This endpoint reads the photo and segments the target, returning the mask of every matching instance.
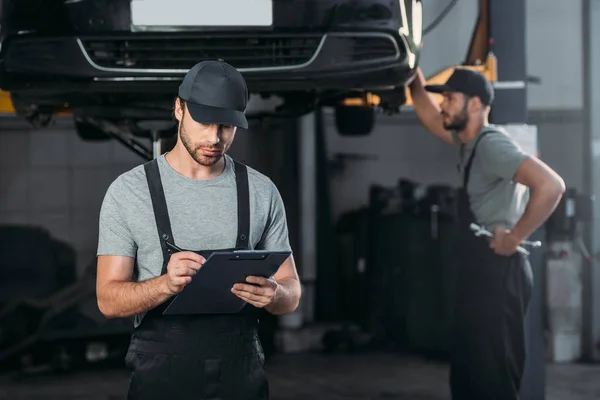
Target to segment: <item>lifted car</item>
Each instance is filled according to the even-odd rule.
[[[3,0],[0,21],[0,88],[10,93],[17,114],[38,125],[45,125],[61,107],[68,107],[75,117],[81,132],[94,136],[92,126],[104,131],[112,126],[135,132],[139,130],[137,122],[146,119],[172,121],[173,100],[179,83],[189,68],[203,59],[222,59],[239,69],[246,78],[250,92],[264,98],[276,96],[281,103],[273,112],[280,116],[299,116],[321,106],[335,106],[343,120],[337,123],[343,134],[365,134],[371,130],[373,108],[344,106],[345,100],[373,93],[381,98],[380,108],[396,112],[405,101],[405,86],[413,78],[419,59],[422,31],[422,0],[221,0],[217,2],[192,0]],[[363,118],[363,123],[356,124],[356,118]]]

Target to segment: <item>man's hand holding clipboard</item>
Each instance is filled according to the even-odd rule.
[[[253,251],[216,251],[205,259],[194,256],[184,251],[172,255],[173,265],[168,266],[169,274],[173,275],[173,289],[179,290],[162,314],[167,315],[198,314],[216,314],[239,313],[246,305],[263,308],[272,313],[280,313],[294,305],[298,301],[289,302],[290,295],[295,288],[289,289],[285,286],[297,282],[297,278],[284,275],[282,279],[275,276],[285,261],[289,259],[291,251]]]
[[[245,281],[249,283],[241,283],[235,284],[231,290],[236,296],[258,308],[262,308],[268,305],[272,302],[276,295],[278,287],[278,283],[274,279],[270,278],[268,279],[263,277],[249,276]]]

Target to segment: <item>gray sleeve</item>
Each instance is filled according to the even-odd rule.
[[[279,192],[275,184],[271,182],[269,215],[266,227],[261,239],[255,248],[258,250],[285,251],[291,251],[291,247],[289,241],[286,213],[283,201]]]
[[[528,156],[519,146],[517,143],[508,136],[502,133],[491,133],[482,139],[476,151],[478,157],[481,161],[483,171],[488,175],[508,180],[512,180],[521,164]]]
[[[124,187],[118,178],[111,184],[106,193],[101,207],[99,219],[99,231],[97,255],[110,255],[135,257],[137,252],[137,246],[122,211],[125,205],[118,199],[122,197]]]

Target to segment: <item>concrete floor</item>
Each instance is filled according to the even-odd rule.
[[[447,365],[424,360],[419,358],[380,353],[367,353],[355,355],[325,355],[315,354],[279,355],[272,358],[267,365],[273,400],[328,399],[360,399],[435,400],[450,399],[447,384]],[[60,375],[30,377],[17,381],[0,376],[0,400],[76,400],[116,400],[125,398],[129,376],[126,370],[115,369],[111,370],[77,372]],[[585,400],[600,399],[600,365],[547,365],[546,400]]]

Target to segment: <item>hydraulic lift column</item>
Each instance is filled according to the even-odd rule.
[[[497,81],[495,85],[496,96],[491,113],[490,122],[494,124],[527,124],[526,22],[526,8],[524,0],[489,0],[489,25],[490,49],[497,58]],[[534,289],[526,321],[526,338],[527,358],[521,390],[521,399],[526,400],[540,400],[545,398],[545,359],[543,321],[543,281],[544,261],[542,252],[534,249],[530,258],[534,276]],[[540,229],[531,240],[544,240],[544,235]]]
[[[152,149],[152,153],[153,159],[156,159],[160,154],[161,156],[161,143],[160,132],[156,129],[152,129],[151,131]]]
[[[600,0],[584,0],[582,9],[583,47],[583,75],[585,134],[583,142],[583,148],[565,149],[569,157],[578,157],[581,151],[584,156],[584,193],[591,195],[595,200],[592,205],[590,222],[586,224],[586,231],[584,235],[584,241],[593,261],[591,264],[584,264],[583,268],[583,323],[582,348],[585,361],[600,362],[600,264],[598,258],[600,251],[600,198],[600,130],[600,115],[598,111],[600,103]]]
[[[153,120],[149,120],[145,121],[140,121],[137,126],[149,132],[152,145],[152,149],[151,151],[153,160],[162,154],[163,146],[163,141],[164,133],[168,131],[173,128],[173,121]]]

